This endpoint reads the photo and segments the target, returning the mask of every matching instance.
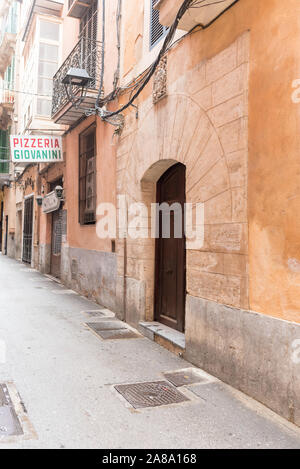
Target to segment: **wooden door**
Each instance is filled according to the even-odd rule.
[[[62,210],[58,210],[52,213],[52,231],[51,254],[51,274],[55,277],[60,278],[61,262],[61,258],[62,236]]]
[[[186,275],[186,260],[184,226],[185,181],[185,166],[181,164],[177,164],[169,169],[160,179],[157,184],[157,203],[161,204],[165,202],[169,205],[177,204],[177,211],[170,211],[170,237],[164,237],[162,229],[162,211],[160,211],[159,220],[159,236],[156,242],[156,268],[155,291],[155,319],[158,321],[182,332],[184,331],[185,319]],[[174,230],[174,217],[179,221],[181,216],[181,227],[182,234],[180,238]]]
[[[30,197],[24,201],[24,212],[23,235],[23,243],[22,260],[23,262],[31,264],[32,256],[33,229],[33,206],[34,198]]]

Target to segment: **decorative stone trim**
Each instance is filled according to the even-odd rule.
[[[153,91],[153,103],[155,104],[167,95],[167,56],[166,56],[161,59],[161,60],[154,76]]]

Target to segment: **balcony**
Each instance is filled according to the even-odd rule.
[[[75,124],[80,118],[84,116],[87,110],[94,106],[98,91],[102,66],[102,43],[100,42],[84,38],[81,38],[65,61],[54,76],[53,81],[52,116],[52,120],[56,123],[67,125]],[[69,101],[66,91],[65,86],[62,82],[70,68],[76,68],[85,69],[92,79],[85,98],[78,108]],[[77,97],[80,93],[80,88],[73,86],[73,94]]]
[[[197,25],[207,26],[228,8],[239,0],[225,0],[221,1],[211,0],[204,0],[204,1],[189,8],[183,16],[178,25],[179,29],[186,31],[190,30]],[[173,23],[180,8],[184,0],[158,0],[154,8],[160,12],[160,23],[165,26],[170,27]]]
[[[4,23],[4,27],[0,33],[0,76],[3,75],[6,69],[10,64],[15,49],[16,43],[17,21],[17,12],[14,5],[11,6],[6,19]]]
[[[81,18],[87,10],[91,5],[93,0],[68,0],[68,11],[67,15],[74,18]]]
[[[13,85],[4,81],[0,82],[0,130],[7,130],[11,124],[13,115],[15,98],[14,92],[12,91]]]
[[[43,14],[52,16],[61,17],[62,12],[63,10],[64,0],[33,0],[29,3],[24,15],[26,19],[24,29],[24,33],[21,41],[26,41],[27,36],[31,26],[34,20],[35,14]]]
[[[10,7],[12,3],[12,0],[1,0],[0,7],[0,16],[1,18],[6,16],[8,13]]]

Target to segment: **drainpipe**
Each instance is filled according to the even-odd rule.
[[[127,309],[126,305],[127,293],[127,243],[128,221],[127,200],[125,195],[119,197],[118,204],[118,228],[119,238],[124,239],[123,258],[123,319],[126,323]]]
[[[126,305],[127,295],[127,239],[125,236],[124,241],[124,278],[123,289],[124,293],[123,298],[123,307],[124,321],[127,322],[126,320],[127,318],[127,309]]]
[[[102,95],[104,83],[104,71],[105,51],[105,16],[106,12],[105,9],[106,5],[105,4],[105,0],[102,0],[102,41],[101,68],[100,82],[98,94],[96,101],[96,108],[100,107],[99,106],[99,103]]]

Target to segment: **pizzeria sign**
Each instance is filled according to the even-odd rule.
[[[24,136],[10,135],[10,144],[12,160],[14,162],[35,162],[39,163],[46,162],[59,162],[63,161],[62,139],[61,137],[45,136]]]

